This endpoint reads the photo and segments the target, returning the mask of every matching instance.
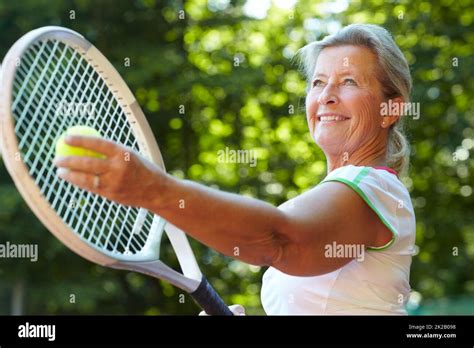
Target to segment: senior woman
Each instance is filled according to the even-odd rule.
[[[314,142],[322,149],[327,159],[327,175],[321,183],[277,208],[262,201],[216,190],[194,182],[173,178],[134,152],[128,162],[123,160],[127,148],[103,139],[87,137],[68,137],[67,143],[104,153],[108,159],[67,157],[55,159],[60,177],[80,187],[126,205],[143,207],[163,217],[206,245],[224,254],[254,265],[270,266],[263,277],[262,301],[266,314],[406,314],[404,306],[410,290],[409,277],[415,239],[415,218],[409,194],[397,176],[408,167],[408,146],[402,131],[402,117],[394,112],[382,118],[380,108],[391,99],[391,104],[408,102],[411,85],[409,67],[403,55],[388,32],[379,26],[358,24],[348,26],[336,33],[302,48],[301,54],[309,83],[306,104],[307,123]],[[100,175],[100,187],[94,187],[95,175]],[[186,208],[179,206],[184,200]]]

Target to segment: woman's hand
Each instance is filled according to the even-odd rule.
[[[154,198],[159,196],[159,188],[167,176],[163,169],[152,163],[131,149],[111,141],[95,137],[77,136],[68,136],[65,141],[68,145],[80,147],[95,151],[106,155],[107,159],[71,156],[56,158],[53,163],[58,167],[57,176],[83,189],[97,194],[124,205],[146,208],[151,205]]]

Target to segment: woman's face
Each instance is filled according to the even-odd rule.
[[[381,86],[376,77],[377,58],[368,48],[361,46],[346,45],[324,48],[318,57],[310,88],[306,98],[306,109],[308,125],[313,139],[322,149],[326,155],[352,155],[355,150],[377,146],[373,142],[380,138],[382,118],[380,114],[381,103],[384,101]]]

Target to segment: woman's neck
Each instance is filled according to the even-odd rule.
[[[363,155],[355,156],[357,155],[349,156],[327,156],[327,172],[328,174],[334,170],[347,165],[361,166],[374,167],[382,167],[387,166],[385,155],[385,150],[382,155],[379,153]]]

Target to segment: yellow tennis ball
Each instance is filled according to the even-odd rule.
[[[68,128],[58,139],[56,143],[55,149],[55,153],[56,157],[71,156],[89,157],[106,158],[106,156],[100,153],[94,151],[79,147],[71,146],[65,143],[66,136],[75,135],[86,136],[90,136],[101,137],[101,135],[96,129],[86,126],[79,125]]]

